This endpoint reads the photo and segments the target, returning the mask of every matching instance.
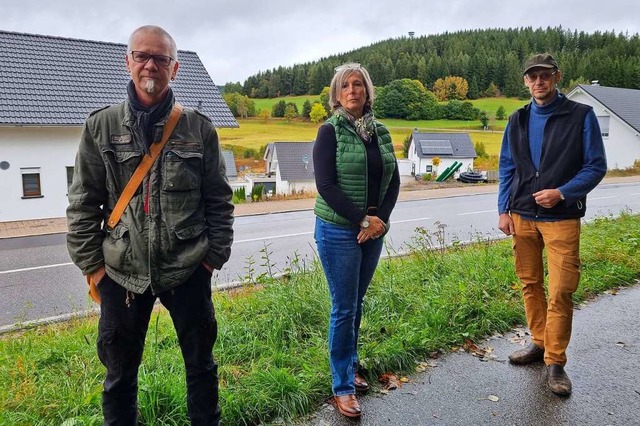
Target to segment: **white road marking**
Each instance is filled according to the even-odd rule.
[[[401,220],[395,220],[391,222],[392,226],[394,224],[406,223],[420,221],[429,220],[432,218],[428,217],[423,217],[425,218],[420,218]]]
[[[300,236],[308,235],[312,235],[314,233],[312,232],[302,232],[304,233],[289,234],[272,236],[255,238],[251,239],[240,240],[234,241],[234,245],[236,243],[242,243],[259,241],[273,239],[277,239],[293,237]]]
[[[497,210],[495,209],[491,209],[493,210],[475,211],[473,212],[459,213],[458,216],[472,215],[476,214],[491,213],[497,213]]]
[[[49,265],[45,265],[34,267],[17,269],[4,271],[0,271],[0,274],[6,274],[19,272],[23,272],[36,270],[52,268],[66,266],[73,265],[72,261],[67,263]]]
[[[595,200],[601,200],[614,198],[618,198],[618,196],[607,196],[605,197],[588,197],[589,202],[590,201]]]

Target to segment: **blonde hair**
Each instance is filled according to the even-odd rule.
[[[330,84],[329,97],[329,104],[332,113],[341,106],[338,99],[343,86],[351,75],[357,73],[362,76],[366,94],[366,100],[364,106],[364,111],[367,112],[372,110],[374,98],[374,87],[368,71],[363,66],[358,63],[347,63],[335,68],[335,74]]]

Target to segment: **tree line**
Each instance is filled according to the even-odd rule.
[[[394,80],[408,79],[420,81],[429,91],[437,92],[436,81],[452,75],[462,78],[468,83],[467,99],[500,95],[512,97],[526,96],[522,80],[522,64],[531,54],[548,51],[556,57],[564,74],[563,85],[585,84],[595,79],[605,86],[640,89],[640,36],[605,31],[590,33],[566,30],[561,27],[534,28],[521,28],[472,30],[417,37],[402,37],[383,41],[345,53],[334,55],[311,62],[259,72],[247,78],[244,83],[226,83],[224,93],[235,92],[253,98],[271,98],[289,95],[319,94],[330,83],[335,67],[347,62],[359,62],[368,69],[376,86],[386,86]]]

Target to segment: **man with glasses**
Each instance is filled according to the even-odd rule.
[[[225,167],[216,132],[209,118],[196,111],[177,107],[169,82],[176,78],[179,67],[176,44],[171,36],[159,26],[143,26],[130,35],[125,61],[131,80],[127,87],[127,97],[122,103],[94,111],[85,122],[76,159],[73,181],[69,194],[67,243],[72,260],[96,285],[101,301],[97,345],[98,356],[107,369],[102,398],[104,425],[137,425],[137,377],[149,321],[155,301],[159,298],[171,315],[186,367],[187,409],[192,425],[218,425],[220,420],[217,367],[211,353],[217,336],[217,326],[211,296],[211,278],[213,269],[220,269],[229,258],[233,235],[233,216],[232,191],[226,179]],[[141,161],[158,148],[168,117],[177,117],[178,121],[158,157],[134,193],[119,221],[111,224],[110,214]]]
[[[531,93],[532,101],[511,115],[504,133],[499,162],[498,227],[505,235],[512,235],[516,272],[521,281],[527,322],[533,341],[525,348],[514,352],[508,357],[513,364],[525,364],[544,361],[548,371],[548,386],[556,395],[569,396],[572,390],[571,382],[564,369],[567,360],[566,351],[571,335],[573,312],[572,295],[578,287],[580,275],[579,245],[580,241],[580,220],[586,212],[586,195],[604,178],[607,168],[601,132],[593,109],[589,106],[571,101],[558,91],[557,86],[563,75],[551,54],[536,54],[525,62],[524,83]],[[544,280],[543,250],[546,246],[548,281],[548,298],[545,293]]]

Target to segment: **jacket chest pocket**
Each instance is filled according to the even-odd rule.
[[[200,189],[203,172],[203,155],[201,152],[179,149],[175,147],[168,150],[164,153],[162,191],[191,191]]]
[[[108,171],[107,172],[111,174],[112,178],[107,180],[115,182],[116,188],[123,189],[126,185],[131,177],[134,173],[141,161],[142,155],[141,151],[111,149],[109,148],[104,151]],[[136,193],[140,192],[140,187],[138,187]]]

